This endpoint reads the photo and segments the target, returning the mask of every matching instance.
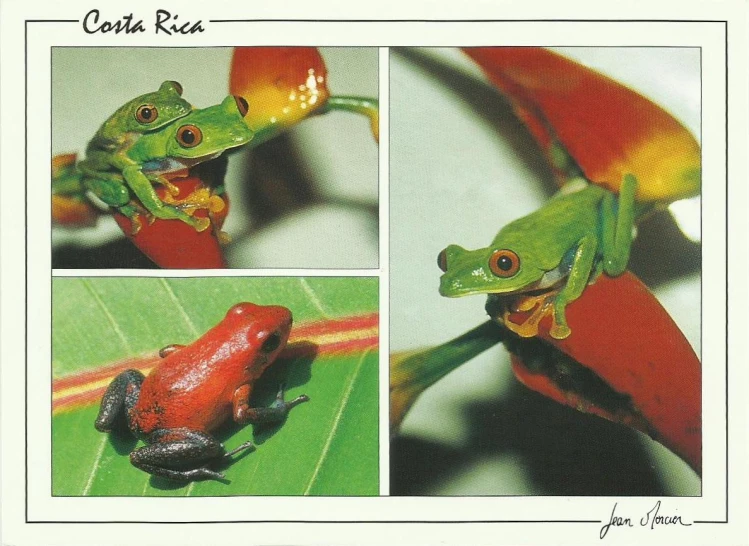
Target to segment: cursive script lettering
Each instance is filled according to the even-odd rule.
[[[113,21],[105,20],[98,9],[92,9],[85,16],[83,20],[83,28],[86,33],[91,34],[112,32],[116,34],[124,33],[131,34],[146,32],[143,21],[139,19],[135,19],[133,14],[124,15],[121,19]],[[204,32],[204,28],[201,20],[194,22],[177,22],[179,15],[172,15],[168,10],[158,9],[156,13],[155,26],[155,33],[171,35],[175,34],[186,35]]]
[[[661,507],[661,502],[659,499],[654,506],[639,520],[639,526],[653,530],[657,526],[671,526],[676,525],[687,526],[691,526],[691,523],[685,523],[679,515],[663,515],[660,513]],[[600,539],[605,538],[611,528],[626,527],[635,527],[630,517],[616,515],[617,503],[615,503],[610,516],[609,522],[601,527],[599,535]]]
[[[608,523],[601,528],[599,536],[601,540],[605,537],[609,530],[612,526],[617,527],[625,526],[630,527],[634,527],[630,518],[623,518],[615,515],[617,503],[615,503],[611,514],[609,523]]]
[[[646,513],[640,521],[640,525],[644,527],[650,525],[650,529],[654,529],[655,525],[672,525],[691,526],[691,523],[684,523],[679,515],[660,515],[659,512],[661,505],[660,499],[651,510]]]
[[[172,36],[173,33],[180,34],[192,34],[205,31],[204,30],[201,19],[194,23],[186,22],[177,24],[176,21],[179,17],[178,15],[172,15],[167,10],[159,9],[156,13],[156,33],[157,35],[160,31]]]
[[[114,32],[116,34],[123,32],[127,34],[131,34],[139,32],[145,32],[142,20],[137,20],[133,23],[133,13],[122,17],[122,20],[118,20],[114,22],[103,20],[100,24],[100,13],[98,9],[93,9],[86,14],[83,21],[83,28],[85,32],[89,34]]]

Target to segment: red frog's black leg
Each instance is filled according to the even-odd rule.
[[[102,399],[99,412],[95,422],[95,428],[102,432],[110,431],[115,423],[120,418],[127,419],[127,413],[134,407],[138,400],[141,386],[145,376],[137,370],[130,369],[120,373],[109,385]]]
[[[252,423],[256,424],[265,423],[276,423],[284,420],[287,415],[292,408],[304,402],[310,401],[308,395],[301,395],[290,401],[284,401],[284,385],[281,385],[278,392],[275,400],[270,406],[255,408],[249,407],[249,388],[239,388],[235,394],[234,407],[234,418],[237,423],[241,424]]]
[[[182,428],[178,429],[160,429],[155,431],[146,438],[148,445],[134,451],[130,455],[131,463],[138,468],[153,475],[181,481],[190,481],[212,479],[221,481],[226,479],[223,474],[207,468],[207,464],[227,457],[242,450],[254,447],[249,441],[226,454],[223,445],[210,435],[206,433]]]

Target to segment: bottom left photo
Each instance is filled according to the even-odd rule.
[[[304,496],[375,496],[379,494],[378,361],[379,350],[378,279],[366,277],[210,277],[194,278],[54,277],[52,287],[52,496]]]

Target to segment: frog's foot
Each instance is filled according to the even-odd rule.
[[[163,202],[181,210],[192,216],[196,210],[205,209],[211,214],[218,213],[225,209],[227,203],[219,195],[213,194],[209,188],[201,188],[194,191],[183,199],[177,199],[168,194],[164,197]]]
[[[571,330],[566,323],[560,323],[555,319],[549,332],[550,336],[555,339],[559,340],[567,338],[571,334]]]
[[[274,401],[270,406],[257,408],[247,408],[243,417],[242,422],[250,422],[258,424],[263,423],[274,423],[283,421],[292,408],[302,403],[309,401],[308,395],[301,395],[290,401],[284,401],[284,386],[281,385]]]
[[[216,229],[216,233],[215,233],[218,239],[220,245],[224,246],[230,243],[232,239],[229,233],[226,232],[219,229]]]
[[[211,223],[210,219],[205,217],[195,217],[191,214],[181,210],[174,206],[165,204],[165,205],[153,210],[148,211],[155,218],[166,220],[179,220],[193,227],[196,231],[201,232],[207,229]]]
[[[219,472],[213,471],[206,467],[201,467],[189,470],[177,470],[160,467],[143,463],[138,465],[133,464],[145,472],[153,475],[166,478],[177,481],[192,481],[213,480],[227,482],[224,474]]]
[[[127,217],[131,221],[130,235],[134,237],[141,229],[143,225],[143,217],[145,216],[149,224],[153,222],[153,217],[150,217],[146,211],[131,201],[129,204],[117,208],[118,212]]]
[[[253,442],[247,441],[240,445],[236,448],[224,454],[223,458],[226,459],[240,452],[247,450],[252,450],[257,449]]]
[[[502,321],[507,328],[521,337],[534,337],[538,335],[540,322],[547,316],[552,316],[552,325],[549,331],[552,338],[563,339],[569,336],[571,332],[565,321],[564,313],[559,311],[558,306],[555,305],[558,291],[553,291],[533,296],[524,296],[517,300],[513,306],[505,309],[502,316]],[[510,314],[514,312],[527,312],[533,310],[530,316],[520,324],[510,321]]]
[[[294,407],[304,402],[310,401],[308,395],[301,395],[290,401],[284,401],[284,394],[285,386],[281,384],[277,393],[276,398],[269,408],[278,409],[284,412],[284,415],[290,411]]]

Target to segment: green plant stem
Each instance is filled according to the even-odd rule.
[[[490,320],[460,336],[441,345],[413,353],[394,354],[391,359],[391,433],[396,431],[407,411],[423,391],[466,362],[505,339],[505,331],[494,322]]]

